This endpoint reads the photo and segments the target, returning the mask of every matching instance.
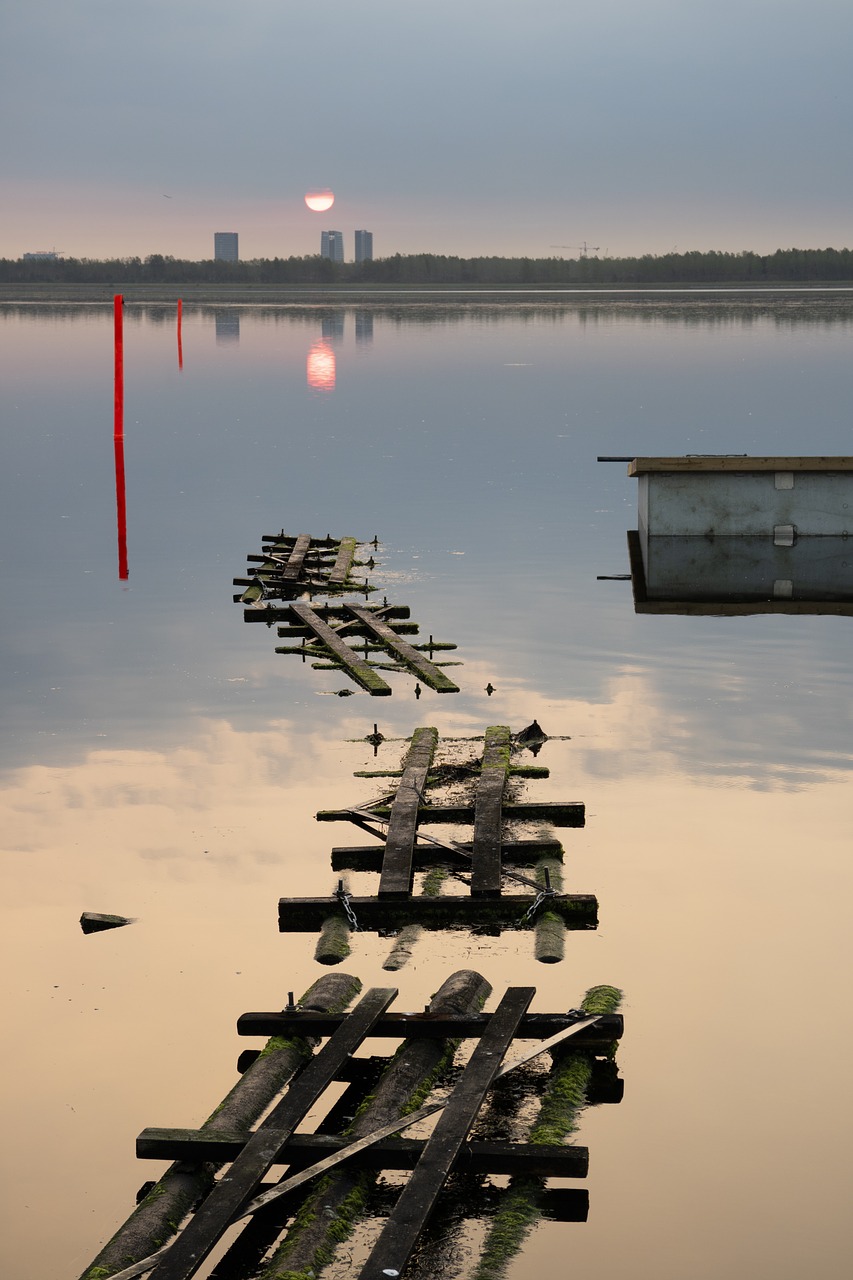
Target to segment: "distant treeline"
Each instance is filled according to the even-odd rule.
[[[425,253],[393,256],[362,263],[335,263],[318,256],[246,260],[235,263],[211,260],[193,261],[158,255],[103,260],[85,259],[0,259],[0,283],[127,284],[339,285],[432,285],[539,286],[628,284],[632,285],[809,282],[853,280],[853,249],[789,249],[763,255],[751,252],[689,252],[626,258],[600,257],[562,258],[463,258]]]

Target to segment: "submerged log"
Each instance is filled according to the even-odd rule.
[[[105,1280],[133,1263],[149,1256],[176,1234],[182,1220],[196,1202],[210,1190],[219,1166],[215,1163],[190,1164],[177,1162],[169,1168],[83,1273],[80,1280]],[[307,1038],[273,1036],[260,1055],[202,1127],[205,1132],[216,1133],[252,1127],[297,1069],[311,1056],[313,1042]],[[342,1012],[361,988],[360,979],[344,974],[329,974],[315,982],[300,1002],[302,1008],[324,1013]]]

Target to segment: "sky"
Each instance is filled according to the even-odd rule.
[[[51,247],[75,257],[121,257],[159,253],[195,259],[212,258],[214,230],[237,230],[243,259],[318,253],[321,229],[342,229],[350,259],[355,227],[373,230],[375,256],[423,252],[575,258],[584,244],[600,255],[621,256],[701,249],[773,251],[777,247],[850,247],[853,192],[851,165],[853,6],[845,0],[604,0],[595,5],[568,0],[434,0],[430,3],[336,0],[92,0],[0,0],[0,258]],[[302,198],[311,187],[332,187],[337,201],[329,214],[310,213]]]

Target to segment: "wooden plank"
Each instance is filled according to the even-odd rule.
[[[502,862],[511,866],[533,866],[543,855],[562,861],[564,856],[563,846],[556,840],[523,840],[514,842],[504,841],[501,847]],[[332,870],[381,871],[384,850],[382,843],[374,846],[346,846],[334,847],[331,851]],[[458,850],[448,846],[440,848],[428,843],[416,843],[413,852],[413,865],[415,870],[422,870],[443,862],[451,863],[460,867],[469,866],[474,846],[470,843],[461,843]]]
[[[293,603],[291,610],[339,660],[350,677],[374,696],[390,696],[392,691],[389,685],[339,637],[331,627],[321,619],[318,613],[308,605],[303,603]]]
[[[438,740],[437,729],[423,727],[415,730],[405,760],[403,774],[390,809],[382,869],[378,891],[379,897],[399,898],[411,895],[413,880],[413,857],[419,808]]]
[[[355,537],[348,537],[341,540],[336,560],[329,576],[330,584],[338,585],[344,583],[351,569],[357,545]]]
[[[387,647],[399,661],[431,688],[437,692],[459,692],[459,687],[454,683],[434,664],[425,658],[415,649],[400,638],[396,631],[368,611],[358,606],[349,604],[345,606],[351,615],[360,622]]]
[[[772,471],[839,472],[853,471],[853,456],[766,456],[756,457],[744,455],[688,455],[679,457],[636,457],[631,462],[627,471],[630,476],[659,472],[763,472]]]
[[[328,1041],[308,1063],[264,1122],[251,1136],[229,1170],[217,1183],[152,1273],[153,1280],[187,1280],[194,1275],[235,1217],[241,1207],[278,1158],[281,1150],[299,1123],[333,1080],[343,1061],[353,1053],[396,996],[396,988],[372,988],[359,1002]]]
[[[371,1035],[379,1039],[432,1037],[447,1038],[473,1038],[481,1036],[493,1015],[486,1013],[466,1015],[438,1015],[423,1013],[394,1013],[385,1013],[374,1026]],[[283,1010],[277,1011],[244,1013],[237,1021],[237,1033],[242,1036],[292,1036],[320,1038],[331,1035],[348,1015]],[[522,1020],[516,1039],[544,1040],[565,1032],[587,1020],[570,1013],[527,1013]],[[621,1014],[599,1015],[595,1022],[577,1032],[572,1041],[574,1048],[601,1052],[621,1038],[624,1030],[624,1020]]]
[[[474,897],[500,897],[502,864],[501,847],[503,802],[510,756],[510,731],[508,726],[492,726],[485,729],[484,750],[481,774],[476,788],[473,842],[471,892]]]
[[[361,1271],[363,1280],[401,1274],[406,1265],[420,1234],[433,1212],[438,1196],[459,1155],[469,1131],[535,993],[534,987],[510,987],[502,998],[448,1102],[440,1116],[419,1161]]]
[[[306,534],[301,534],[297,537],[289,556],[287,563],[282,567],[281,574],[282,579],[289,581],[295,581],[302,571],[306,555],[311,545],[311,536]]]
[[[458,1160],[460,1166],[471,1172],[498,1174],[527,1174],[539,1176],[586,1177],[588,1165],[587,1149],[583,1147],[491,1141],[471,1141],[464,1144]],[[194,1163],[235,1161],[247,1147],[253,1131],[211,1135],[199,1129],[147,1127],[136,1139],[136,1154],[139,1159],[178,1160]],[[350,1157],[353,1167],[376,1170],[411,1170],[416,1167],[426,1145],[426,1139],[385,1138]],[[275,1165],[286,1164],[301,1169],[342,1151],[352,1142],[347,1136],[301,1132],[293,1134],[276,1155]]]
[[[511,928],[521,924],[522,918],[534,899],[528,895],[512,894],[494,898],[475,899],[468,895],[444,895],[437,897],[394,898],[393,905],[387,900],[376,897],[350,897],[348,901],[357,918],[360,928],[368,932],[400,927],[416,923],[429,930],[480,927]],[[279,903],[279,931],[284,932],[317,932],[329,916],[342,913],[340,901],[335,896],[319,898],[280,898]],[[597,923],[597,900],[593,894],[559,894],[547,899],[547,910],[559,916],[570,930],[594,928]]]
[[[537,802],[515,803],[505,802],[502,806],[503,820],[545,820],[558,827],[583,827],[585,822],[585,807],[583,802]],[[418,812],[418,825],[447,823],[458,824],[474,822],[475,810],[473,805],[444,805],[440,806],[420,805]],[[352,820],[353,810],[349,809],[319,810],[315,816],[318,821]],[[371,806],[373,816],[387,820],[390,813],[388,805]]]

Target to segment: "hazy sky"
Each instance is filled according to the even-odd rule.
[[[74,256],[171,255],[210,258],[215,230],[238,230],[242,257],[316,253],[322,228],[343,229],[349,258],[354,227],[373,229],[376,256],[423,251],[571,257],[584,242],[614,256],[671,250],[849,246],[853,189],[851,170],[853,7],[849,0],[597,0],[433,0],[428,5],[385,0],[231,0],[0,0],[0,102],[2,106],[0,257],[52,246]],[[311,214],[302,199],[311,186],[330,186],[338,197],[330,214]]]

